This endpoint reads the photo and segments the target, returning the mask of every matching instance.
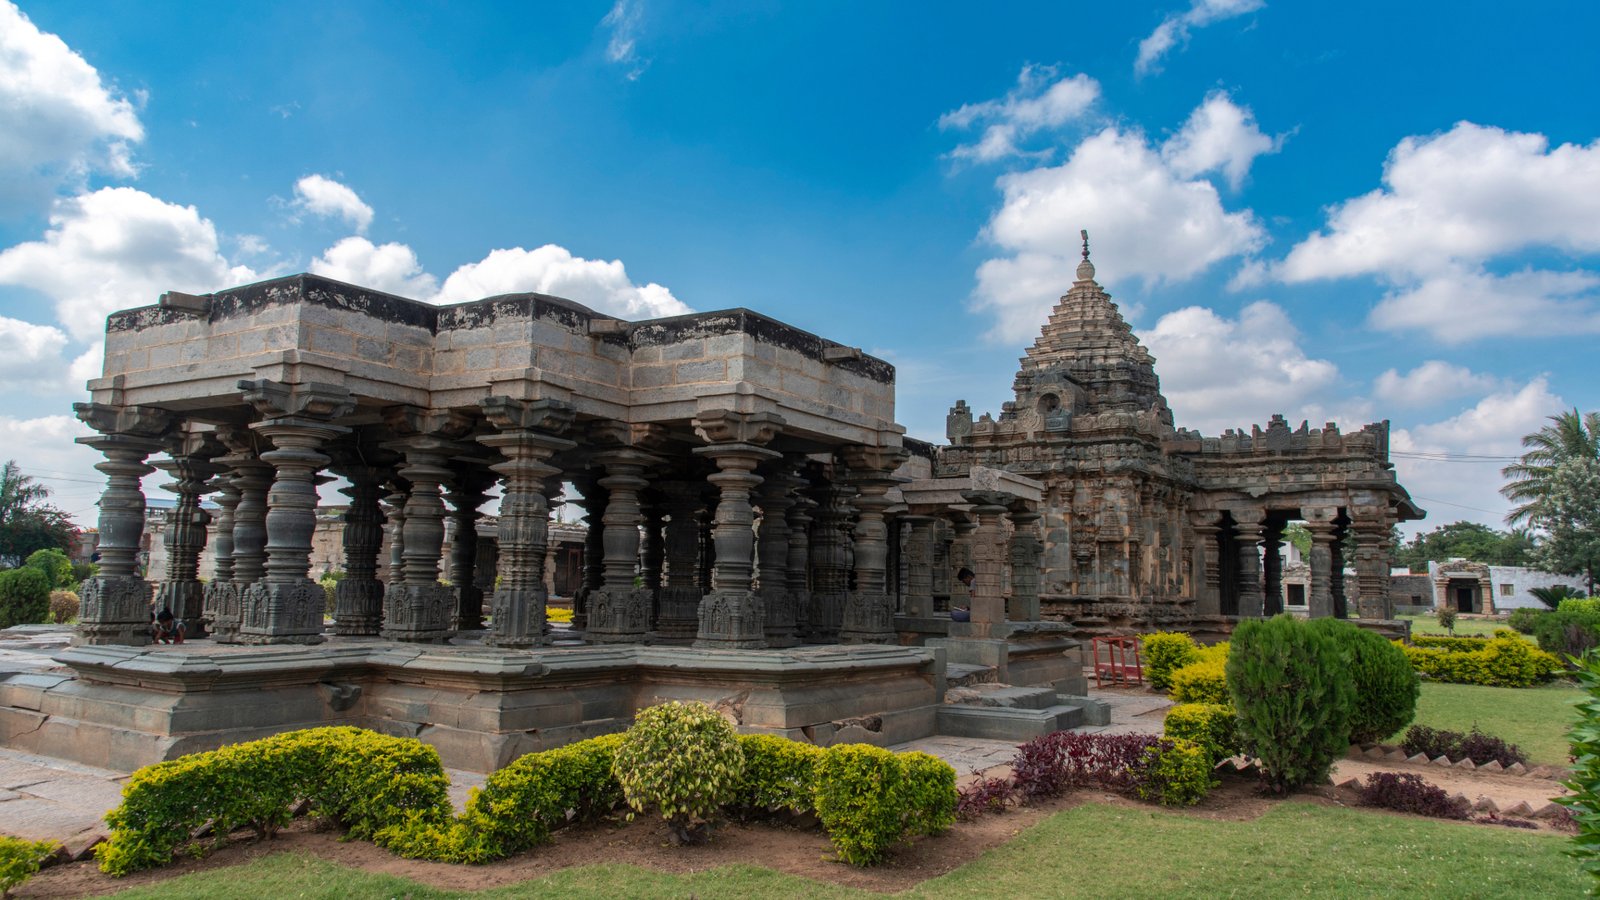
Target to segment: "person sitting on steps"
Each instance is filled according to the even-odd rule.
[[[950,613],[951,620],[955,622],[970,622],[970,604],[974,589],[975,573],[967,567],[960,567],[955,577],[967,588],[969,600],[968,606],[952,606]]]

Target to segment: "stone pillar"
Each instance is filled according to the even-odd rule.
[[[932,574],[931,587],[933,598],[932,610],[934,614],[947,613],[951,603],[952,586],[955,581],[950,552],[953,530],[949,524],[941,519],[934,522],[932,532],[932,547],[931,566]]]
[[[1199,571],[1195,572],[1196,613],[1200,615],[1221,615],[1221,592],[1220,557],[1218,539],[1221,530],[1215,512],[1197,512],[1191,515],[1191,527],[1195,534],[1195,564]]]
[[[403,552],[404,548],[403,532],[405,515],[404,509],[409,497],[410,485],[395,471],[386,484],[389,492],[383,499],[383,511],[388,524],[386,531],[388,543],[387,567],[388,575],[385,585],[397,583],[403,578],[404,564]]]
[[[726,410],[711,410],[695,416],[695,430],[709,445],[695,448],[694,452],[712,460],[719,470],[707,478],[719,491],[713,530],[715,556],[710,593],[701,602],[696,647],[724,649],[765,647],[765,613],[759,598],[751,589],[752,530],[751,491],[763,481],[753,470],[761,463],[780,455],[763,447],[782,429],[783,418],[771,413],[742,413]]]
[[[239,642],[253,644],[321,643],[327,596],[320,584],[309,577],[318,493],[316,489],[317,472],[330,461],[320,448],[349,429],[328,422],[354,408],[355,398],[342,388],[317,385],[287,385],[265,380],[239,382],[245,400],[267,418],[251,427],[273,442],[275,448],[259,456],[274,468],[274,481],[267,495],[265,575],[243,592]]]
[[[657,627],[663,586],[665,556],[664,535],[664,511],[658,496],[653,495],[641,501],[641,506],[644,525],[641,533],[640,560],[642,589],[647,596],[650,610],[649,629],[652,633]]]
[[[384,517],[379,504],[383,481],[388,473],[388,469],[347,459],[336,459],[335,470],[351,483],[340,491],[350,498],[343,529],[344,577],[337,583],[333,632],[342,636],[377,636],[381,631],[384,584],[377,579],[378,557],[382,545]]]
[[[765,615],[765,639],[769,647],[792,647],[799,643],[796,622],[797,616],[788,582],[788,559],[790,550],[787,515],[794,502],[790,494],[799,481],[782,470],[767,475],[757,494],[761,515],[757,531],[758,593]]]
[[[1389,523],[1379,511],[1359,510],[1354,524],[1356,548],[1355,568],[1359,593],[1357,604],[1358,616],[1364,619],[1393,619],[1392,604],[1389,595],[1389,565],[1387,547],[1391,532]],[[1482,612],[1493,613],[1493,592],[1491,583],[1483,586]]]
[[[1301,511],[1312,541],[1308,559],[1309,577],[1308,615],[1313,618],[1334,616],[1335,606],[1333,592],[1333,566],[1335,538],[1335,527],[1333,520],[1337,513],[1337,509],[1315,508]]]
[[[931,618],[934,612],[933,583],[934,569],[935,519],[929,516],[909,514],[899,518],[907,531],[905,554],[906,573],[905,614],[911,618]]]
[[[172,426],[172,417],[164,411],[137,407],[115,407],[84,403],[74,405],[78,417],[101,434],[76,440],[95,449],[107,458],[95,467],[107,476],[108,484],[100,499],[99,532],[100,570],[96,576],[86,580],[80,588],[81,612],[73,643],[99,645],[111,644],[140,646],[150,643],[152,586],[137,572],[137,556],[144,527],[145,499],[139,482],[154,469],[143,460],[161,448],[161,438]]]
[[[970,509],[952,510],[953,515],[951,523],[953,531],[953,539],[950,546],[949,565],[952,580],[950,588],[952,595],[951,606],[964,606],[970,590],[955,579],[954,573],[964,568],[976,571],[973,550],[973,543],[977,522]]]
[[[446,463],[459,449],[453,441],[425,431],[396,441],[391,448],[401,453],[404,461],[400,473],[410,484],[400,536],[402,542],[400,574],[385,587],[383,636],[395,640],[426,643],[448,642],[454,622],[456,605],[455,591],[439,582],[444,533],[442,487],[453,475]]]
[[[1001,588],[1006,538],[1002,521],[1010,496],[999,492],[973,491],[963,493],[963,497],[973,505],[972,513],[976,520],[970,543],[975,578],[971,594],[970,627],[962,629],[964,636],[983,639],[1001,639],[1005,637],[1005,602]]]
[[[657,461],[653,456],[625,446],[596,455],[594,462],[608,474],[597,481],[609,494],[603,517],[603,555],[601,589],[589,596],[587,638],[592,643],[642,643],[650,630],[651,595],[634,585],[639,558],[640,540],[639,528],[643,520],[639,494],[650,483],[643,475]]]
[[[1257,509],[1235,511],[1235,533],[1238,549],[1239,617],[1244,618],[1260,618],[1264,611],[1264,601],[1262,589],[1260,548],[1262,539],[1264,513]]]
[[[883,512],[893,503],[886,496],[887,491],[901,480],[891,474],[908,456],[904,448],[854,446],[845,448],[843,455],[850,470],[850,479],[859,492],[853,503],[859,512],[853,537],[855,585],[847,600],[839,638],[841,643],[898,643],[894,625],[894,602],[887,590],[887,529]]]
[[[483,609],[484,596],[475,579],[479,540],[477,529],[480,508],[486,500],[486,490],[493,481],[470,464],[458,470],[446,495],[453,509],[451,519],[454,525],[454,538],[449,559],[449,573],[456,600],[454,619],[455,630],[477,630],[484,628]]]
[[[1330,581],[1333,604],[1334,616],[1341,619],[1349,618],[1344,572],[1345,564],[1344,542],[1347,527],[1344,521],[1335,521],[1334,541],[1330,545],[1331,562],[1330,567]]]
[[[1039,593],[1040,583],[1040,561],[1044,547],[1038,535],[1040,513],[1021,505],[1013,506],[1010,516],[1013,529],[1008,547],[1012,574],[1010,599],[1007,605],[1007,618],[1012,621],[1032,622],[1041,621]]]
[[[810,540],[812,576],[811,603],[806,617],[809,625],[808,639],[815,642],[834,643],[838,638],[849,588],[849,572],[847,562],[848,528],[853,512],[850,503],[856,494],[854,489],[835,478],[824,484],[816,493],[817,509]]]
[[[583,566],[582,581],[573,598],[574,615],[572,625],[574,631],[586,631],[589,621],[589,602],[592,595],[600,590],[603,582],[604,542],[604,519],[607,503],[606,491],[592,478],[585,477],[578,484],[583,497],[581,504],[585,510],[583,518],[586,528],[583,552]]]
[[[213,485],[218,494],[216,502],[219,510],[213,529],[212,544],[215,562],[212,579],[205,585],[202,613],[208,632],[214,632],[219,612],[228,602],[226,595],[231,593],[233,608],[237,610],[237,591],[233,584],[235,511],[240,502],[241,494],[227,457],[216,461],[223,466]],[[236,611],[233,622],[237,622]]]
[[[1263,550],[1262,587],[1264,607],[1264,615],[1269,617],[1284,612],[1282,576],[1283,567],[1282,552],[1283,542],[1282,537],[1284,525],[1280,522],[1266,524],[1263,534]]]
[[[174,450],[169,459],[155,464],[174,478],[174,482],[162,486],[178,496],[177,506],[169,520],[166,534],[167,562],[165,577],[156,590],[156,608],[170,610],[184,625],[187,638],[198,638],[207,635],[204,617],[204,587],[198,578],[200,557],[207,543],[207,526],[213,517],[200,507],[202,495],[213,489],[206,481],[219,470],[209,461],[223,450],[208,434],[189,435]]]
[[[812,521],[812,511],[817,504],[803,492],[808,483],[805,478],[797,478],[793,505],[788,509],[788,550],[786,560],[786,580],[790,596],[790,602],[796,617],[796,631],[800,636],[810,633],[809,612],[812,604],[809,583],[810,555],[810,525]]]
[[[700,582],[700,525],[697,515],[701,505],[702,484],[694,481],[673,480],[661,483],[659,487],[665,498],[667,519],[664,536],[666,580],[660,594],[659,611],[652,640],[673,643],[685,643],[693,640],[698,631],[698,611],[704,594]]]
[[[523,648],[545,644],[544,630],[548,595],[544,572],[548,540],[549,512],[547,485],[561,471],[546,462],[553,454],[576,446],[573,442],[557,436],[570,426],[574,413],[570,404],[549,400],[527,402],[499,396],[486,399],[482,405],[489,421],[502,431],[478,438],[480,442],[499,451],[507,459],[491,467],[504,478],[498,528],[499,587],[494,590],[491,629],[484,641],[494,646]]]
[[[213,639],[219,643],[237,643],[242,617],[245,592],[265,576],[267,495],[272,485],[272,467],[260,459],[260,453],[271,446],[264,437],[249,429],[225,427],[219,430],[219,436],[232,452],[223,459],[234,471],[233,483],[239,491],[239,500],[235,510],[232,532],[233,545],[231,586],[218,588],[217,606],[212,628]]]

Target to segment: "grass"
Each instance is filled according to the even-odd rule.
[[[907,893],[916,898],[1161,896],[1166,897],[1278,897],[1295,893],[1332,897],[1564,897],[1581,895],[1590,881],[1563,852],[1569,841],[1559,836],[1387,815],[1285,800],[1254,821],[1220,821],[1158,810],[1089,803],[1054,815],[973,862]],[[624,865],[606,864],[565,870],[545,877],[470,895],[433,889],[405,879],[343,868],[315,858],[285,853],[230,868],[189,875],[122,893],[118,898],[160,900],[225,896],[240,900],[405,896],[419,900],[463,896],[494,898],[586,897],[817,898],[878,896],[751,866],[731,866],[687,875],[665,874]]]
[[[1510,628],[1504,619],[1482,619],[1458,617],[1454,629],[1455,636],[1466,637],[1493,637],[1495,629]],[[1405,615],[1396,618],[1410,622],[1413,635],[1433,635],[1444,636],[1449,634],[1433,615]]]
[[[1413,723],[1439,729],[1466,732],[1475,724],[1483,731],[1519,745],[1534,764],[1567,765],[1569,752],[1566,733],[1575,721],[1574,707],[1585,694],[1576,687],[1562,683],[1532,688],[1512,688],[1424,682]],[[1388,740],[1397,744],[1403,731]]]

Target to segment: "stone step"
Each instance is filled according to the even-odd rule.
[[[1056,692],[1053,686],[1038,687],[1016,686],[998,684],[992,685],[984,684],[973,687],[972,696],[965,697],[954,702],[974,705],[1026,709],[1043,709],[1057,705]]]
[[[946,665],[946,682],[948,687],[965,687],[980,684],[996,683],[996,667],[952,662]]]
[[[946,704],[938,709],[937,727],[939,735],[1015,741],[1020,743],[1055,731],[1071,729],[1081,724],[1083,714],[1079,708],[1065,705],[1036,709],[960,704]]]
[[[1111,724],[1111,705],[1106,701],[1075,694],[1061,693],[1056,696],[1057,705],[1071,706],[1079,709],[1082,715],[1081,726],[1102,726]]]

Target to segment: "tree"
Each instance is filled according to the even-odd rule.
[[[1442,562],[1452,558],[1462,558],[1490,565],[1526,566],[1531,564],[1534,539],[1527,530],[1500,531],[1478,523],[1459,521],[1417,535],[1398,549],[1395,556],[1397,564],[1408,566],[1414,572],[1426,571],[1428,562]]]
[[[33,477],[23,475],[14,459],[0,467],[0,566],[15,567],[35,551],[43,549],[68,549],[77,530],[66,513],[48,504],[49,488],[34,483]]]
[[[1549,492],[1551,478],[1562,463],[1573,460],[1600,460],[1600,412],[1581,414],[1575,407],[1572,411],[1549,417],[1552,424],[1523,437],[1522,444],[1526,449],[1519,462],[1503,468],[1502,475],[1509,481],[1500,491],[1507,499],[1519,504],[1507,518],[1507,524],[1532,523],[1541,504]]]
[[[1538,599],[1550,609],[1558,609],[1561,601],[1568,599],[1580,599],[1584,597],[1583,593],[1566,584],[1558,584],[1551,586],[1529,588],[1528,593]]]
[[[1593,596],[1600,568],[1600,460],[1576,458],[1556,464],[1544,478],[1543,492],[1535,507],[1532,522],[1546,534],[1533,554],[1541,569],[1559,574],[1584,576],[1588,593]]]

